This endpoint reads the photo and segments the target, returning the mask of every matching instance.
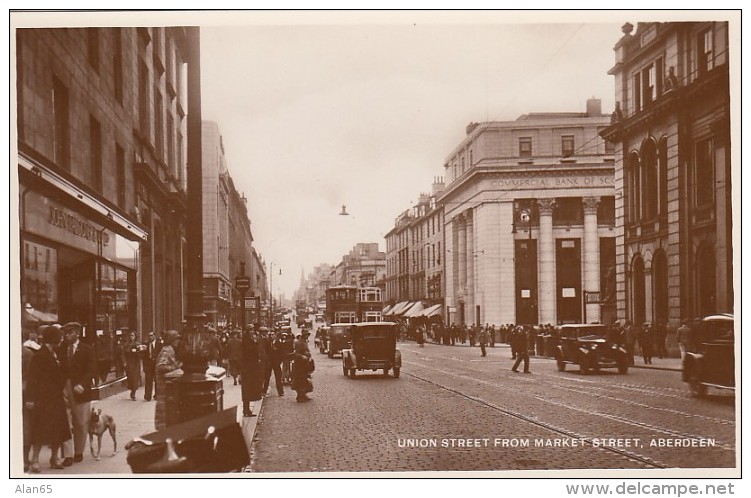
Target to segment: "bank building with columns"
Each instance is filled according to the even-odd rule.
[[[516,121],[469,123],[466,137],[449,155],[445,164],[446,189],[440,200],[445,216],[445,286],[447,323],[455,324],[545,324],[607,322],[615,321],[615,220],[614,149],[598,135],[610,122],[610,116],[602,113],[600,99],[587,100],[585,112],[532,113],[520,116]]]

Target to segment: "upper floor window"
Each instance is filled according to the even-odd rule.
[[[583,223],[583,212],[582,197],[566,197],[564,198],[557,198],[555,207],[553,211],[553,225],[578,225]]]
[[[713,142],[711,138],[697,142],[694,166],[694,178],[695,207],[702,207],[710,205],[714,202],[714,161]]]
[[[469,163],[470,167],[473,166],[474,162],[473,155],[473,150],[470,150],[469,153]]]
[[[653,62],[634,74],[632,86],[633,95],[634,111],[637,112],[647,107],[662,93],[664,76],[664,65],[663,58],[659,57]]]
[[[532,141],[531,137],[519,137],[519,157],[532,157]]]
[[[711,29],[708,29],[699,34],[697,40],[697,52],[698,58],[697,62],[698,70],[700,74],[708,71],[712,69],[714,64],[714,52],[713,33]]]
[[[574,155],[575,144],[575,140],[573,135],[563,135],[561,138],[561,142],[562,156],[567,157]]]
[[[53,147],[54,160],[58,166],[68,169],[70,164],[70,135],[69,112],[69,97],[67,87],[57,78],[53,76],[52,101],[52,107],[54,128],[53,132],[54,148]]]

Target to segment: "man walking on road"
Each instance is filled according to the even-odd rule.
[[[489,339],[487,327],[481,329],[479,335],[478,340],[481,351],[481,357],[486,357],[486,346]]]
[[[518,372],[518,368],[523,359],[524,363],[524,373],[531,373],[529,369],[530,362],[529,357],[527,334],[520,325],[513,334],[511,340],[511,346],[516,355],[516,361],[512,368],[512,372]]]

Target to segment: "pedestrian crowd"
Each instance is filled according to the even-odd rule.
[[[551,324],[527,325],[505,324],[498,326],[492,324],[478,325],[452,324],[446,327],[439,317],[434,319],[396,319],[399,332],[399,340],[409,339],[416,341],[421,348],[428,342],[444,345],[463,345],[467,344],[471,347],[479,346],[482,358],[487,356],[487,347],[493,348],[496,344],[501,343],[509,345],[512,351],[512,359],[518,360],[511,370],[517,371],[521,360],[525,365],[525,372],[529,371],[529,355],[554,357],[554,349],[560,340],[560,328]],[[671,330],[668,324],[661,322],[648,322],[638,326],[633,326],[629,320],[622,322],[617,321],[607,326],[609,339],[615,344],[623,346],[629,357],[630,365],[634,365],[634,355],[640,354],[645,365],[651,365],[654,357],[661,359],[668,358],[667,338],[673,332],[683,357],[686,351],[691,351],[693,347],[693,330],[696,326],[689,320],[684,320],[680,328]]]
[[[51,469],[64,469],[82,461],[89,429],[93,388],[106,380],[109,370],[104,374],[95,353],[95,346],[83,340],[83,327],[77,322],[43,325],[36,330],[24,330],[22,349],[23,449],[24,472],[41,473],[39,458],[43,446],[51,449],[49,464]],[[203,355],[210,365],[223,366],[235,384],[241,384],[244,417],[253,417],[249,402],[260,400],[267,392],[273,373],[278,396],[284,396],[285,383],[297,392],[297,402],[310,401],[308,394],[313,390],[312,373],[315,367],[308,345],[310,331],[306,328],[295,338],[288,329],[270,330],[257,324],[242,330],[238,328],[216,329],[208,325],[203,329]],[[142,342],[135,331],[127,332],[118,338],[115,353],[122,360],[113,362],[110,356],[109,369],[115,368],[116,378],[125,377],[131,400],[136,401],[138,392],[142,386],[144,402],[155,400],[154,425],[156,430],[165,429],[167,408],[165,392],[168,374],[182,368],[182,353],[185,348],[180,331],[170,330],[158,335],[151,331]]]

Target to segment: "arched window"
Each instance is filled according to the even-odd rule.
[[[697,251],[695,263],[696,273],[695,277],[696,299],[696,309],[699,316],[704,316],[716,312],[716,279],[715,256],[713,248],[708,244],[702,244]]]
[[[627,186],[628,190],[627,197],[629,217],[629,222],[633,223],[641,218],[641,174],[640,161],[638,153],[632,152],[629,159],[629,166],[627,172]]]
[[[636,256],[632,264],[632,308],[633,312],[632,316],[634,325],[638,326],[642,324],[646,321],[646,301],[644,263],[641,256]]]
[[[654,312],[654,322],[667,323],[668,319],[668,284],[667,257],[664,251],[660,250],[654,254],[652,265],[653,285],[653,293],[655,301]]]
[[[655,143],[652,138],[648,138],[642,145],[641,150],[642,186],[642,216],[648,220],[654,218],[657,213],[658,197],[658,187],[657,183],[658,177],[657,172],[656,149]]]
[[[663,136],[660,140],[658,148],[658,191],[659,203],[658,210],[659,214],[663,216],[667,215],[668,207],[667,193],[668,189],[667,183],[668,175],[667,169],[668,171],[667,157],[668,153],[667,142],[667,137]]]

